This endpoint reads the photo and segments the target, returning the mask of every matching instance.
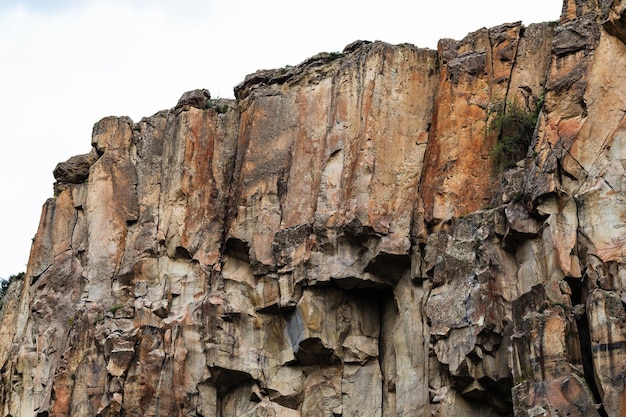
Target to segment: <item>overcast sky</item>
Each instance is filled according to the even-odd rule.
[[[102,117],[127,115],[137,121],[162,109],[173,107],[183,92],[197,88],[208,88],[214,97],[233,97],[232,87],[256,70],[294,65],[321,51],[341,51],[346,45],[357,39],[395,43],[411,43],[421,47],[436,48],[437,40],[444,37],[458,39],[477,29],[520,20],[526,24],[559,19],[562,0],[451,0],[441,1],[405,0],[319,0],[315,1],[279,0],[125,0],[0,0],[0,125],[3,148],[0,154],[0,278],[25,270],[32,238],[36,232],[42,205],[52,194],[52,171],[56,163],[89,151],[92,125]]]

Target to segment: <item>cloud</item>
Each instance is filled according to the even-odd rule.
[[[53,1],[45,0],[4,0],[0,5],[0,13],[14,12],[12,13],[23,11],[28,13],[45,14],[57,14],[62,13],[72,8],[79,7],[82,2],[79,0],[57,0]]]
[[[105,4],[114,8],[128,8],[139,11],[154,10],[161,10],[167,13],[170,18],[180,17],[191,18],[205,13],[210,9],[211,1],[203,0],[179,0],[175,1],[167,0],[56,0],[3,0],[0,4],[0,13],[24,11],[27,13],[50,16],[63,14],[72,11],[86,9],[93,6],[94,4],[101,5]]]

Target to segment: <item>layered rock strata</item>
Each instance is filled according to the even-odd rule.
[[[565,0],[561,22],[523,26],[517,23],[479,30],[458,41],[443,39],[437,51],[357,41],[338,53],[321,53],[297,66],[253,73],[235,88],[236,100],[213,100],[205,89],[185,93],[176,106],[135,123],[127,118],[106,117],[94,126],[91,152],[60,164],[55,171],[55,197],[45,203],[24,282],[12,283],[0,309],[0,409],[3,416],[373,416],[620,416],[626,414],[626,339],[625,206],[624,202],[626,78],[619,69],[626,65],[624,12],[620,2]],[[512,102],[528,112],[540,111],[527,157],[503,172],[494,167],[492,150],[502,134],[496,120]]]

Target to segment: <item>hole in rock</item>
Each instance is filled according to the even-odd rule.
[[[177,246],[175,250],[174,258],[177,259],[192,259],[191,255],[187,249],[181,246]]]
[[[226,240],[225,250],[225,254],[245,262],[250,262],[249,251],[249,247],[247,243],[239,239],[235,238],[230,238]]]
[[[232,388],[249,381],[253,380],[252,376],[246,372],[218,367],[210,367],[213,382],[218,391],[218,395],[222,396]]]
[[[366,272],[369,272],[382,278],[394,282],[398,282],[404,272],[410,265],[410,259],[409,255],[401,255],[382,253],[372,259],[365,269]]]
[[[310,338],[301,341],[296,348],[295,353],[296,358],[301,365],[329,365],[338,362],[339,358],[336,356],[335,351],[331,348],[324,346],[323,342],[318,338]]]

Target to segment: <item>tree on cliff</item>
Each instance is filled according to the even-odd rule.
[[[14,275],[11,275],[8,279],[4,279],[0,278],[1,282],[0,283],[0,307],[2,306],[4,297],[6,294],[11,283],[18,280],[23,280],[25,275],[24,271]]]

